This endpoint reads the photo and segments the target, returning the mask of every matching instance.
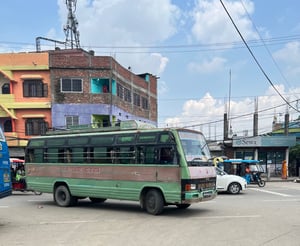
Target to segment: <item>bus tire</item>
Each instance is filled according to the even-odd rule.
[[[164,200],[162,195],[161,192],[155,189],[151,189],[146,193],[145,202],[145,208],[148,213],[153,215],[157,215],[162,213],[164,206]]]
[[[64,185],[59,185],[55,190],[54,195],[54,199],[57,204],[58,205],[62,207],[67,207],[72,206],[76,204],[77,200],[76,198],[72,196],[68,188]]]

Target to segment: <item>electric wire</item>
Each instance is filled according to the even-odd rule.
[[[221,3],[224,9],[231,21],[233,25],[238,33],[240,37],[243,41],[248,50],[255,62],[258,66],[260,70],[273,88],[277,93],[286,103],[288,105],[296,111],[300,113],[300,111],[296,108],[291,105],[290,104],[286,98],[280,93],[271,80],[266,73],[263,68],[258,61],[241,33],[235,23],[227,9],[222,0],[220,0]]]
[[[285,76],[279,66],[275,60],[266,43],[262,37],[258,29],[252,19],[245,6],[243,2],[243,0],[240,0],[241,3],[246,13],[248,18],[251,22],[255,30],[258,35],[260,40],[263,44],[267,52],[271,58],[275,66],[279,72],[283,79],[289,87],[291,87],[290,84]]]

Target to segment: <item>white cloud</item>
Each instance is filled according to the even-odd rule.
[[[196,40],[202,43],[223,43],[241,41],[240,37],[234,27],[219,0],[197,0],[197,4],[192,14],[194,21],[194,25],[192,29],[192,32]],[[248,12],[250,16],[254,11],[254,5],[252,1],[248,0],[244,0],[243,4],[239,1],[223,1],[224,4],[229,13],[232,18],[245,39],[252,39],[257,37],[257,35],[252,29],[252,24],[247,15]],[[247,13],[245,10],[246,7]]]
[[[211,61],[206,60],[201,63],[191,62],[188,65],[188,69],[193,72],[202,73],[214,73],[223,69],[225,64],[227,60],[223,58],[219,57],[215,57],[210,60]]]
[[[286,68],[285,69],[285,73],[290,77],[288,78],[296,79],[298,83],[299,79],[300,73],[300,42],[298,41],[294,41],[296,42],[291,42],[286,44],[283,48],[274,53],[274,58],[279,61],[283,62]]]
[[[140,73],[149,72],[158,75],[162,73],[166,66],[168,59],[157,53],[153,54],[150,48],[144,48],[153,46],[169,38],[177,32],[177,26],[181,13],[179,8],[171,3],[171,0],[141,0],[137,1],[119,0],[83,0],[77,2],[77,6],[75,14],[79,23],[78,28],[80,32],[80,38],[81,46],[87,49],[94,49],[97,55],[110,55],[115,56],[122,65],[126,67],[130,65],[135,73]],[[60,14],[62,22],[65,23],[67,18],[65,1],[57,0],[60,7]]]
[[[223,122],[224,112],[229,112],[230,123],[233,128],[233,132],[239,135],[243,135],[244,132],[248,132],[249,135],[253,134],[253,114],[255,111],[255,98],[248,98],[238,101],[231,100],[230,105],[230,111],[228,102],[226,102],[213,98],[208,92],[204,97],[198,100],[188,100],[183,105],[181,114],[174,117],[167,118],[164,123],[165,125],[172,126],[186,126],[197,127],[209,138],[216,135],[217,139],[223,139]],[[286,111],[286,105],[280,96],[276,93],[272,87],[269,87],[266,91],[264,96],[258,97],[259,133],[260,134],[272,131],[272,123],[274,115],[277,114],[284,115]],[[296,89],[285,92],[285,89],[283,85],[275,85],[278,90],[283,94],[293,94],[291,95],[299,94],[299,89]],[[292,109],[290,109],[291,119],[295,119],[298,117],[299,113]],[[291,104],[296,107],[296,101]]]
[[[123,66],[128,67],[129,65],[132,69],[132,72],[137,73],[142,73],[146,72],[159,76],[162,74],[166,67],[168,62],[169,61],[167,57],[165,57],[158,53],[154,53],[150,54],[141,54],[133,56],[117,55],[116,54],[116,58]]]
[[[163,94],[167,93],[167,92],[169,89],[166,82],[161,80],[158,80],[158,89],[157,91],[159,95],[163,95]]]

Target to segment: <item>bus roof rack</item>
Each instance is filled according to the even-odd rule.
[[[129,120],[127,121],[123,121],[115,123],[114,126],[101,127],[94,125],[90,125],[84,124],[86,125],[81,125],[71,126],[67,128],[56,130],[58,129],[54,129],[46,132],[46,135],[61,135],[70,134],[81,133],[102,132],[109,132],[114,131],[129,130],[148,129],[152,129],[156,128],[156,126],[152,124],[139,121],[135,120]]]

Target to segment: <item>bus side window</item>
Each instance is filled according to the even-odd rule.
[[[144,150],[145,158],[144,157],[145,164],[153,164],[157,163],[157,149],[153,146],[145,146],[145,152]]]
[[[28,158],[27,157],[26,162],[30,162],[28,163],[34,162],[34,149],[29,149],[28,152],[28,156],[27,154]]]
[[[145,162],[145,148],[142,146],[138,146],[137,149],[137,153],[136,157],[137,159],[137,163],[144,164]]]
[[[86,149],[86,162],[90,163],[94,163],[94,149],[93,147],[89,147],[87,148]]]
[[[47,153],[47,158],[48,162],[53,163],[63,163],[64,161],[64,149],[62,148],[48,148]]]
[[[104,147],[95,147],[93,148],[92,148],[90,153],[91,157],[93,163],[113,163],[113,152],[112,148]]]
[[[118,148],[108,148],[107,151],[108,155],[110,159],[110,163],[116,164],[120,163],[119,155],[120,153],[120,149]]]
[[[119,150],[119,162],[122,164],[134,164],[135,162],[135,154],[134,147],[132,146],[128,146],[124,147],[120,147]]]
[[[64,148],[58,148],[57,156],[59,164],[60,163],[64,163],[65,161],[64,152],[65,154]]]
[[[163,164],[178,164],[177,162],[176,153],[173,147],[162,147],[160,150],[160,163]]]
[[[67,148],[65,151],[64,162],[67,163],[71,163],[73,161],[72,158],[72,149],[71,148]]]
[[[45,151],[41,148],[36,148],[38,149],[29,149],[28,152],[28,160],[27,158],[26,162],[44,162],[43,151]]]
[[[173,161],[173,157],[171,153],[171,148],[168,147],[164,147],[160,149],[160,163],[163,164],[171,164]]]

